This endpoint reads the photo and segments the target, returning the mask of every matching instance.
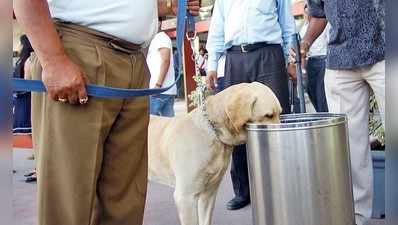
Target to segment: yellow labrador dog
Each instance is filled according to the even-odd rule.
[[[149,178],[153,181],[175,187],[174,198],[177,208],[181,225],[210,225],[218,187],[228,167],[233,147],[246,142],[247,136],[244,125],[248,122],[265,123],[278,123],[281,110],[280,103],[269,87],[257,82],[252,83],[245,83],[232,86],[217,94],[208,98],[202,108],[193,110],[190,114],[172,118],[158,117],[154,116],[150,118],[149,133]]]

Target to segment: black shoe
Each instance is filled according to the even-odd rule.
[[[30,183],[35,182],[37,181],[37,177],[35,176],[29,176],[31,177],[27,177],[25,180],[26,183]]]
[[[227,203],[227,209],[230,210],[237,210],[242,208],[250,204],[250,199],[246,199],[239,197],[235,197]]]
[[[28,172],[29,173],[24,174],[25,177],[29,177],[34,175],[35,173],[36,175],[36,169],[33,170]]]

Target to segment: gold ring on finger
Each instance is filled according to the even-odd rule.
[[[79,99],[79,103],[82,104],[86,104],[88,101],[88,97],[83,98]]]
[[[63,98],[58,98],[58,101],[64,103],[68,102],[67,101],[67,99]]]

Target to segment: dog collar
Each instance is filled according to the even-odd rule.
[[[202,105],[198,107],[202,115],[205,119],[207,122],[209,126],[213,131],[217,140],[226,145],[219,137],[220,132],[216,125],[216,123],[214,121],[210,120],[208,113],[206,109],[205,104],[202,104]]]

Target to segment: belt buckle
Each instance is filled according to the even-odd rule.
[[[249,52],[246,48],[248,45],[249,44],[244,44],[240,45],[242,53],[246,53]]]

